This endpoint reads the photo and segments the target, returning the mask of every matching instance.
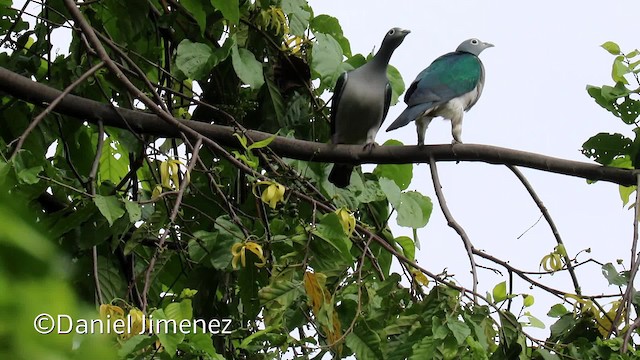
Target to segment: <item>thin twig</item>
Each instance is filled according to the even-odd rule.
[[[180,184],[180,188],[174,204],[174,206],[170,214],[169,223],[159,240],[157,247],[150,261],[145,274],[145,280],[142,295],[142,311],[145,313],[148,302],[147,296],[151,283],[151,275],[160,252],[164,250],[164,243],[177,216],[182,200],[185,191],[188,185],[189,176],[184,176]],[[198,154],[202,144],[202,137],[198,138],[198,139],[193,147],[192,155],[187,168],[186,173],[190,173],[193,169],[199,157]]]
[[[462,227],[453,217],[448,207],[442,191],[442,186],[439,179],[436,162],[433,157],[430,157],[429,162],[434,188],[442,211],[447,221],[448,226],[454,229],[462,239],[465,248],[470,261],[473,284],[473,293],[476,294],[477,292],[478,279],[477,274],[477,268],[473,253],[474,248],[468,236]],[[474,301],[477,301],[477,297],[474,294]]]
[[[562,240],[558,230],[549,212],[529,182],[519,169],[512,165],[506,165],[516,176],[521,182],[528,192],[540,210],[545,219],[549,225],[558,245],[562,246],[564,248],[563,257],[574,286],[575,293],[579,296],[581,295],[581,289],[573,266],[565,245]]]

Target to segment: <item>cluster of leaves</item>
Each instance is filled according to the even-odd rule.
[[[640,130],[640,51],[636,49],[626,53],[622,52],[618,44],[608,41],[601,46],[611,54],[615,56],[612,67],[611,76],[616,85],[587,86],[587,92],[598,104],[626,124],[631,125],[635,135],[633,139],[619,133],[600,133],[587,140],[583,145],[582,151],[584,155],[603,165],[634,169],[640,168],[640,138],[638,134]],[[627,205],[630,194],[635,191],[635,187],[626,187],[620,186],[620,193],[623,203]]]
[[[178,358],[220,359],[335,356],[368,359],[468,359],[557,358],[564,354],[577,358],[612,358],[620,345],[619,339],[605,340],[593,311],[556,311],[549,315],[559,318],[545,347],[529,342],[521,326],[540,326],[538,319],[526,311],[519,319],[501,307],[514,298],[501,283],[482,307],[444,276],[431,284],[425,273],[402,264],[406,278],[392,271],[393,252],[415,262],[416,237],[394,237],[388,223],[393,211],[400,226],[416,229],[427,226],[433,207],[430,198],[408,189],[413,177],[413,165],[379,165],[370,173],[355,172],[347,189],[338,189],[327,181],[328,164],[282,159],[268,151],[269,139],[256,143],[242,132],[245,127],[323,143],[329,140],[328,112],[322,97],[342,72],[364,64],[370,55],[353,54],[337,19],[327,15],[315,15],[305,0],[150,0],[106,0],[81,4],[82,17],[94,28],[107,52],[134,85],[174,117],[236,127],[239,150],[195,148],[187,138],[165,139],[127,129],[98,126],[57,114],[46,115],[33,129],[28,129],[40,109],[9,94],[0,94],[0,182],[16,197],[28,205],[33,223],[25,223],[0,195],[0,222],[9,226],[0,228],[0,289],[1,316],[26,327],[14,333],[0,326],[0,343],[15,344],[3,358],[40,358],[37,353],[51,350],[68,354],[71,340],[35,335],[30,329],[33,317],[42,311],[78,313],[75,299],[98,305],[102,314],[117,318],[145,314],[161,320],[231,319],[232,334],[161,332],[110,337],[121,359]],[[63,0],[46,1],[35,25],[29,25],[10,0],[0,0],[0,66],[55,88],[63,89],[100,61],[84,35],[68,24],[77,24]],[[150,112],[159,110],[142,106],[116,75],[102,68],[72,91],[77,95],[120,107]],[[87,338],[72,352],[78,357],[112,356],[103,339]],[[66,28],[72,35],[68,53],[53,56],[49,34]],[[405,88],[400,75],[393,67],[388,70],[396,101]],[[634,54],[625,55],[613,70],[635,74]],[[71,286],[57,278],[56,268],[73,268],[65,276]],[[533,297],[523,296],[523,309],[532,305]],[[81,314],[88,318],[101,316],[96,311]],[[559,268],[556,253],[549,268]],[[33,232],[34,222],[47,234]],[[622,118],[621,105],[611,105]],[[385,146],[403,145],[390,140]],[[63,252],[63,259],[50,255]]]

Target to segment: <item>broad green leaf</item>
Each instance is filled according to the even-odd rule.
[[[283,280],[279,281],[276,281],[268,286],[261,288],[258,293],[262,305],[272,302],[276,302],[278,306],[286,309],[288,307],[303,294],[302,285],[299,281],[296,282],[288,280]]]
[[[164,308],[164,312],[166,316],[170,319],[176,320],[178,323],[182,320],[187,319],[192,319],[193,315],[192,304],[190,299],[185,299],[178,302],[173,302],[169,304]]]
[[[206,9],[203,1],[199,0],[181,0],[180,3],[195,19],[200,29],[200,34],[203,35],[206,29],[206,25],[207,9]]]
[[[533,352],[534,355],[539,355],[542,359],[543,360],[561,360],[561,358],[556,354],[551,354],[547,349],[540,347]]]
[[[337,215],[333,212],[327,214],[317,223],[315,229],[311,232],[331,245],[337,250],[339,255],[344,258],[351,258],[350,250],[352,245],[352,243],[346,235]]]
[[[142,335],[135,335],[122,343],[121,347],[118,351],[118,356],[123,359],[128,358],[128,354],[129,355],[142,349],[154,343],[158,339],[154,336]]]
[[[602,273],[608,281],[610,285],[622,286],[627,285],[628,281],[627,276],[623,275],[616,270],[612,263],[608,263],[602,266]]]
[[[284,13],[288,15],[289,21],[289,27],[292,34],[297,36],[302,37],[309,24],[309,19],[311,15],[309,11],[309,6],[306,0],[282,0],[281,6]]]
[[[493,289],[492,294],[494,299],[496,303],[506,300],[507,296],[507,292],[506,281],[503,281],[495,286]]]
[[[413,163],[407,164],[378,164],[372,173],[379,178],[385,177],[393,180],[401,190],[406,190],[410,184],[413,176]],[[403,146],[402,142],[395,140],[387,140],[382,146]]]
[[[105,140],[101,155],[98,176],[99,182],[109,181],[115,184],[119,183],[122,178],[126,175],[129,169],[128,168],[129,163],[127,153],[122,147],[119,142],[110,137]]]
[[[176,59],[176,65],[178,69],[184,73],[187,78],[198,80],[205,78],[211,71],[212,67],[211,60],[214,54],[210,47],[208,45],[201,43],[194,43],[186,39],[178,44]]]
[[[324,14],[316,16],[311,20],[309,27],[314,33],[322,33],[330,35],[340,44],[343,54],[348,57],[351,57],[351,51],[350,44],[347,38],[344,37],[342,28],[337,18]]]
[[[396,238],[395,237],[395,241],[402,247],[404,255],[411,260],[415,260],[415,245],[414,240],[409,237],[405,236],[401,236]]]
[[[558,318],[568,313],[568,311],[564,305],[562,304],[556,304],[552,306],[547,314],[547,316],[551,317]]]
[[[172,322],[167,322],[167,331],[161,331],[156,334],[162,345],[165,349],[169,356],[173,358],[175,356],[178,345],[182,343],[184,339],[185,334],[174,327]],[[162,320],[168,320],[171,318],[166,315],[162,309],[155,309],[151,314],[155,321]]]
[[[446,326],[450,329],[457,341],[458,345],[462,345],[465,341],[467,337],[471,335],[471,331],[469,327],[463,322],[453,317],[449,317],[446,321]]]
[[[354,352],[357,359],[369,359],[374,360],[383,358],[382,354],[380,350],[381,346],[381,340],[378,334],[370,329],[369,327],[363,326],[358,326],[352,332],[347,335],[345,340],[348,347]]]
[[[18,180],[22,183],[32,185],[37,183],[41,180],[37,175],[45,169],[41,166],[37,166],[32,168],[22,169],[16,173]]]
[[[218,232],[197,231],[193,234],[196,238],[190,240],[187,247],[190,258],[197,263],[209,264],[213,267],[221,270],[228,267],[232,259],[231,247],[240,240],[232,236]]]
[[[208,330],[203,329],[202,331],[195,334],[188,335],[185,341],[189,343],[195,350],[201,351],[209,355],[211,360],[224,360],[223,356],[217,353],[213,345],[212,339],[210,333],[208,333]]]
[[[629,203],[629,199],[631,194],[636,191],[636,186],[627,186],[619,185],[619,194],[624,206],[625,206]]]
[[[601,47],[608,51],[610,54],[615,55],[619,55],[621,52],[620,47],[616,43],[611,41],[607,41],[601,45]]]
[[[93,199],[93,201],[101,213],[107,220],[111,227],[115,221],[124,215],[125,211],[122,207],[121,201],[115,196],[108,196],[96,195]]]
[[[237,75],[244,83],[257,90],[261,88],[264,83],[264,79],[262,63],[257,60],[252,52],[244,48],[239,48],[236,44],[231,48],[232,64]]]
[[[433,205],[430,198],[423,195],[415,191],[410,191],[401,194],[400,199],[400,205],[396,209],[398,214],[397,217],[397,222],[399,226],[410,227],[416,229],[424,227],[428,222],[433,209]]]
[[[342,63],[343,55],[342,50],[339,43],[330,35],[320,33],[316,35],[316,41],[313,45],[312,51],[311,70],[315,74],[320,78],[322,85],[326,88],[332,88],[340,75],[343,71]]]
[[[540,320],[534,316],[529,312],[525,312],[524,316],[525,315],[528,318],[529,322],[529,326],[537,328],[543,329],[546,327],[544,323]]]
[[[633,141],[621,134],[617,134],[599,133],[586,141],[583,145],[582,153],[586,156],[593,159],[597,162],[603,165],[608,165],[618,156],[627,154],[633,143]]]
[[[392,89],[392,94],[391,105],[394,105],[398,103],[399,98],[405,90],[405,85],[402,76],[398,70],[394,66],[390,65],[387,68],[387,76]]]
[[[283,97],[274,81],[268,78],[265,79],[267,87],[267,93],[265,97],[269,100],[265,100],[265,105],[270,109],[272,109],[273,113],[278,124],[282,124],[282,120],[285,114],[285,106]]]
[[[124,202],[126,210],[129,215],[130,223],[134,223],[140,220],[142,215],[142,208],[140,204],[129,200],[125,200]]]
[[[211,4],[218,10],[219,10],[226,19],[233,24],[238,24],[240,19],[239,0],[211,0]]]
[[[380,187],[382,191],[386,196],[390,203],[397,209],[401,204],[401,197],[402,193],[400,189],[394,181],[385,177],[381,177],[379,180]]]
[[[628,82],[624,76],[631,71],[624,62],[624,56],[618,56],[614,61],[612,68],[612,72],[611,74],[612,78],[615,82],[619,82],[624,84],[628,84]]]

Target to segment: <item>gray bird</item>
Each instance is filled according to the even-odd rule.
[[[375,144],[375,137],[389,109],[392,91],[387,76],[387,66],[394,51],[403,41],[405,36],[411,32],[397,27],[388,31],[379,50],[370,61],[358,68],[344,73],[338,78],[334,91],[331,112],[331,139],[333,144],[365,144],[365,148],[372,148]],[[354,164],[335,164],[328,178],[334,185],[343,188],[349,185]]]
[[[495,46],[474,38],[461,42],[456,51],[441,56],[419,74],[410,86],[405,95],[404,100],[408,106],[386,131],[390,131],[406,125],[412,121],[416,121],[418,140],[418,145],[423,145],[426,130],[432,119],[438,116],[451,120],[452,126],[453,143],[462,143],[461,139],[462,123],[464,112],[470,109],[478,100],[482,92],[485,80],[485,74],[484,67],[478,56],[484,49]]]

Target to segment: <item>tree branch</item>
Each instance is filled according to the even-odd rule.
[[[627,186],[636,184],[636,176],[640,170],[630,170],[556,158],[533,153],[486,145],[468,144],[457,144],[454,152],[451,145],[403,146],[381,146],[365,152],[360,145],[335,145],[318,143],[281,137],[276,137],[269,146],[277,155],[301,160],[322,162],[363,163],[427,163],[432,156],[437,161],[477,161],[494,164],[514,165],[593,180],[600,180]],[[68,94],[54,110],[59,113],[93,123],[102,120],[105,125],[134,130],[140,133],[165,137],[180,137],[180,129],[155,115],[128,109],[113,109],[111,105]],[[44,107],[60,95],[60,91],[31,80],[0,66],[0,90],[17,98]],[[234,136],[234,128],[210,124],[198,121],[175,120],[222,145],[240,149],[238,141]],[[272,134],[247,129],[246,134],[256,142],[272,136]]]

